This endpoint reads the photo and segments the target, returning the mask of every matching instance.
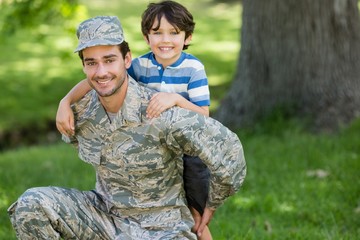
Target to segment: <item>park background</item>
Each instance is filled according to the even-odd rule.
[[[285,118],[281,113],[276,112],[265,120],[260,121],[251,128],[235,129],[243,143],[248,167],[248,175],[242,189],[218,209],[210,226],[214,239],[356,239],[360,234],[360,134],[360,122],[356,121],[334,133],[314,133],[307,130],[302,120]],[[71,21],[52,23],[45,22],[35,27],[23,28],[15,33],[1,34],[0,39],[0,81],[1,85],[0,106],[0,239],[16,239],[8,218],[6,210],[24,190],[31,187],[52,185],[77,188],[85,190],[94,188],[94,173],[92,167],[80,161],[74,148],[60,141],[60,135],[56,132],[54,120],[59,101],[74,84],[84,77],[79,58],[73,51],[76,45],[75,28],[80,21],[88,17],[98,15],[118,15],[125,30],[125,36],[130,45],[134,58],[149,50],[141,35],[140,24],[141,13],[150,1],[140,0],[103,1],[97,0],[80,1],[81,5]],[[205,65],[209,80],[212,104],[211,111],[221,108],[221,100],[226,94],[235,75],[240,47],[240,37],[242,6],[240,2],[232,1],[224,2],[185,0],[180,2],[194,14],[196,26],[192,44],[187,51],[198,57]]]

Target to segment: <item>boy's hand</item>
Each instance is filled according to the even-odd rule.
[[[56,126],[59,132],[69,137],[74,135],[75,134],[74,121],[74,115],[69,103],[66,103],[68,102],[61,100],[63,101],[60,101],[56,116]]]
[[[176,105],[176,101],[179,95],[175,93],[158,92],[154,94],[150,100],[149,104],[146,111],[147,113],[147,117],[150,118],[158,117],[162,112]]]
[[[196,232],[198,237],[200,237],[201,236],[204,229],[210,222],[215,212],[215,210],[210,208],[205,207],[204,212],[201,219],[201,222]]]
[[[194,220],[194,225],[192,229],[193,232],[196,233],[197,233],[197,231],[201,223],[201,218],[202,218],[199,212],[194,208],[190,206],[189,207],[189,208],[191,212],[192,216]]]

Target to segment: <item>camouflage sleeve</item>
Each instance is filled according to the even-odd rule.
[[[72,105],[71,106],[72,109],[74,114],[75,129],[78,127],[76,126],[78,121],[84,114],[87,108],[88,104],[93,96],[94,92],[95,91],[89,91],[84,97],[77,102]],[[62,140],[66,143],[74,145],[76,147],[78,146],[78,142],[75,136],[67,137],[69,136],[63,135],[62,136]]]
[[[206,206],[214,209],[218,207],[230,196],[239,190],[244,180],[246,173],[246,165],[242,145],[237,135],[224,126],[219,122],[215,120],[180,108],[177,112],[175,110],[172,118],[170,138],[176,140],[172,144],[177,145],[184,150],[186,154],[197,156],[207,165],[211,173],[210,182],[209,198]],[[179,112],[186,112],[186,117]]]
[[[74,136],[70,136],[70,137],[63,134],[62,135],[62,139],[65,143],[74,145],[76,148],[78,144],[76,137]]]

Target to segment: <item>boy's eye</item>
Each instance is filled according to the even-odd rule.
[[[176,31],[173,31],[169,34],[174,35],[176,35],[180,33]]]

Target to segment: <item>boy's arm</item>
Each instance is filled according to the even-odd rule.
[[[165,110],[174,106],[178,106],[198,113],[207,116],[209,116],[209,107],[207,106],[198,106],[189,101],[179,94],[175,93],[158,92],[152,96],[147,109],[147,117],[151,118],[156,117],[157,117]]]
[[[75,134],[74,119],[73,111],[72,110],[70,106],[74,103],[81,99],[85,94],[91,90],[91,88],[86,79],[84,79],[74,86],[60,102],[59,105],[56,116],[56,126],[59,132],[67,136],[71,136]]]

